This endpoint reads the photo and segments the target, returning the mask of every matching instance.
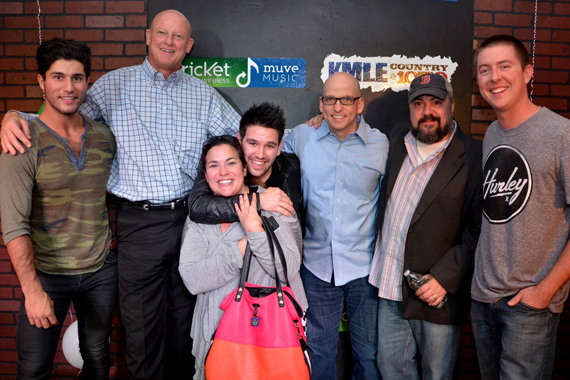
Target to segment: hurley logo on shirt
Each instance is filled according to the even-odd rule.
[[[490,223],[501,224],[507,222],[522,212],[528,201],[532,190],[532,175],[527,161],[520,151],[510,146],[504,145],[499,145],[490,152],[484,163],[483,204],[483,213]]]

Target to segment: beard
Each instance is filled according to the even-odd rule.
[[[418,120],[417,127],[412,126],[410,127],[412,135],[419,141],[425,144],[433,144],[438,142],[444,139],[451,131],[453,127],[453,120],[450,118],[449,122],[441,129],[441,120],[438,116],[429,116],[425,116]],[[428,121],[437,122],[437,128],[427,129],[421,127],[421,124]]]

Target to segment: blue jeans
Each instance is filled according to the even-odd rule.
[[[104,265],[98,271],[79,275],[56,275],[48,274],[38,271],[38,276],[44,290],[53,301],[55,314],[59,324],[46,329],[30,325],[25,308],[25,297],[22,297],[17,332],[18,372],[18,379],[49,379],[52,371],[54,358],[61,330],[71,302],[73,302],[78,322],[78,330],[80,351],[84,361],[82,372],[82,379],[108,379],[110,366],[109,345],[113,314],[115,306],[117,289],[117,254],[113,251],[106,257]]]
[[[393,301],[381,298],[379,304],[378,323],[379,327],[378,344],[378,366],[383,379],[415,380],[420,378],[425,380],[444,379],[452,379],[461,339],[461,325],[440,325],[421,320],[408,320],[403,317],[402,302]],[[420,376],[417,360],[418,350],[421,357],[422,376]]]
[[[315,276],[303,265],[301,269],[301,276],[307,297],[309,306],[307,310],[307,339],[311,355],[312,367],[312,380],[328,379],[337,380],[336,367],[336,359],[338,344],[340,319],[346,305],[348,322],[354,361],[353,372],[353,379],[364,379],[369,380],[380,379],[376,364],[377,344],[377,322],[378,300],[376,288],[368,283],[368,277],[354,280],[342,286],[336,286],[321,280]]]
[[[532,308],[520,302],[512,307],[508,306],[509,297],[490,304],[473,301],[471,315],[473,331],[482,380],[503,379],[528,379],[535,380],[551,378],[554,362],[557,330],[560,314],[553,313],[546,309],[538,309]]]

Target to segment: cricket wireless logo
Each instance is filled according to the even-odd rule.
[[[483,203],[483,213],[490,223],[501,224],[507,222],[522,212],[528,201],[532,190],[532,175],[527,161],[520,151],[508,145],[499,145],[490,152],[484,164]]]
[[[304,88],[306,81],[306,59],[284,58],[196,58],[192,57],[184,59],[183,66],[185,72],[204,81],[214,87],[270,87],[293,88]]]
[[[435,57],[427,56],[423,58],[415,57],[410,58],[399,55],[394,55],[390,57],[364,57],[356,56],[346,57],[335,54],[331,54],[325,58],[321,74],[321,78],[323,82],[330,76],[337,72],[346,72],[354,76],[360,83],[361,89],[369,88],[374,92],[387,90],[398,91],[407,90],[411,81],[418,76],[428,73],[435,73],[440,74],[450,80],[458,65],[449,58],[439,56]]]

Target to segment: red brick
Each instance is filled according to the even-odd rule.
[[[37,29],[38,27],[37,18],[34,16],[4,16],[4,28],[13,28],[20,29],[24,26],[27,28]],[[42,27],[44,26],[42,21]]]
[[[148,24],[147,17],[146,15],[142,16],[131,15],[127,15],[126,18],[125,26],[128,27],[142,27],[146,29],[146,28]]]
[[[15,326],[0,326],[0,337],[15,337],[16,335],[16,331],[17,327]]]
[[[5,51],[5,56],[13,56],[11,57],[26,56],[33,57],[36,55],[37,45],[6,45]]]
[[[117,27],[124,27],[124,16],[86,16],[86,27],[102,28]]]
[[[17,372],[17,364],[15,363],[0,363],[0,373],[5,374],[16,374]],[[7,380],[7,377],[2,376],[2,379],[4,380],[6,378]]]
[[[16,363],[17,361],[18,356],[16,351],[5,351],[1,353],[2,358],[2,362],[9,363]]]
[[[570,29],[570,17],[550,17],[539,17],[537,20],[537,28],[549,28],[566,29]]]
[[[561,96],[570,97],[570,85],[552,85],[551,88],[552,96]]]
[[[474,12],[474,23],[477,24],[492,24],[493,20],[493,17],[491,13],[483,12]]]
[[[42,1],[40,2],[41,14],[57,14],[63,12],[63,1]],[[37,14],[38,12],[37,1],[30,2],[25,2],[25,14]]]
[[[96,81],[105,74],[108,72],[106,71],[93,71],[93,69],[90,75],[90,83],[94,83]]]
[[[126,55],[130,55],[128,56],[135,55],[146,56],[147,52],[147,48],[145,44],[126,44],[125,47],[125,51]]]
[[[145,1],[106,1],[106,13],[143,13],[145,10]]]
[[[511,28],[492,26],[475,26],[474,31],[474,36],[478,38],[484,39],[491,36],[498,34],[512,34],[511,32]]]
[[[514,33],[514,37],[515,37],[521,40],[533,40],[534,36],[534,30],[531,28],[527,28],[523,29],[515,29]],[[536,37],[538,41],[551,41],[553,37],[550,30],[539,29],[541,30],[537,30]]]
[[[4,59],[0,59],[0,70],[23,70],[24,68],[24,60],[21,58],[2,58]]]
[[[515,14],[495,14],[495,25],[518,26],[533,26],[533,17],[529,15]]]
[[[471,123],[471,134],[484,135],[486,132],[490,124],[491,123]]]
[[[475,4],[475,10],[501,11],[512,11],[512,5],[511,1],[483,0],[476,0],[474,6]]]
[[[551,58],[547,56],[539,56],[534,58],[534,65],[535,69],[539,68],[540,69],[546,69],[551,68],[550,66]],[[531,65],[532,63],[532,57],[531,55],[530,59]]]
[[[137,30],[128,30],[123,29],[119,30],[107,30],[105,33],[105,41],[145,41],[145,31],[141,29]]]
[[[0,338],[0,348],[1,350],[10,349],[14,349],[15,347],[15,339],[13,338]]]
[[[61,29],[42,29],[42,39],[43,41],[57,37],[64,38],[64,31]],[[30,30],[24,30],[25,41],[29,43],[39,44],[39,32],[38,28]],[[35,52],[34,55],[35,57]]]
[[[25,97],[28,98],[32,98],[41,99],[43,94],[42,93],[42,92],[38,85],[32,86],[26,86],[25,89]]]
[[[568,100],[566,99],[550,98],[538,97],[534,97],[533,100],[536,104],[547,107],[548,108],[552,110],[560,110],[564,111],[568,110]]]
[[[99,29],[67,29],[65,32],[65,37],[68,38],[74,39],[78,41],[84,42],[93,41],[102,41],[104,34],[103,30]]]
[[[136,65],[141,64],[144,60],[144,58],[138,57],[134,57],[130,58],[106,58],[105,61],[105,69],[108,70],[113,70],[119,68]]]
[[[32,72],[36,73],[37,69],[37,63],[35,58],[28,57],[26,58],[25,59],[25,64],[26,70],[32,71]]]
[[[103,5],[103,1],[67,1],[65,4],[65,13],[77,13],[81,14],[98,13],[103,13],[104,6]]]
[[[3,30],[0,34],[0,42],[23,42],[23,34],[22,30]]]
[[[569,72],[567,71],[536,71],[534,75],[536,82],[541,83],[560,83],[564,84],[568,82],[568,78]]]
[[[99,57],[92,57],[91,64],[91,68],[92,72],[95,70],[103,70],[104,65],[103,62],[103,58]]]
[[[516,1],[514,8],[515,12],[528,13],[533,13],[534,15],[535,9],[535,1]],[[552,13],[552,3],[538,1],[538,13],[544,14],[545,13]]]
[[[570,42],[570,30],[555,30],[553,36],[553,41],[564,42]]]
[[[1,87],[0,88],[0,98],[20,98],[25,95],[24,94],[24,89],[20,86],[3,86]]]
[[[10,1],[6,2],[0,3],[0,14],[4,15],[7,14],[22,14],[23,12],[22,2],[21,1],[17,2],[11,2]]]
[[[114,44],[108,43],[91,43],[89,45],[92,51],[92,55],[123,55],[123,44],[115,43]]]
[[[472,119],[474,120],[493,121],[496,119],[496,115],[494,111],[491,109],[473,109],[472,112]]]
[[[532,89],[532,91],[533,95],[538,96],[548,96],[550,93],[550,87],[552,86],[545,84],[533,84],[531,89],[529,89],[529,94]]]
[[[6,83],[9,84],[29,84],[36,83],[37,85],[37,78],[36,73],[30,72],[22,72],[24,73],[16,72],[7,72],[6,75]]]
[[[555,69],[563,69],[567,70],[570,66],[570,58],[557,57],[553,57],[552,60],[552,68]]]
[[[11,287],[0,287],[0,299],[12,299],[13,297],[13,288]],[[3,324],[3,322],[1,321],[5,320],[5,316],[4,314],[0,314],[0,324]]]
[[[562,56],[567,57],[570,53],[570,45],[566,44],[542,43],[537,43],[536,48],[536,55],[545,55]]]
[[[47,28],[59,28],[57,29],[66,28],[80,28],[84,26],[84,20],[83,16],[70,15],[66,15],[62,16],[56,15],[58,16],[45,16],[45,24]]]
[[[0,261],[0,273],[12,273],[12,267],[10,261]]]
[[[554,6],[554,14],[559,15],[570,15],[570,3],[555,3]]]
[[[38,100],[15,100],[7,99],[6,104],[8,109],[15,109],[20,110],[26,112],[37,112],[39,109],[41,105],[42,101]]]

